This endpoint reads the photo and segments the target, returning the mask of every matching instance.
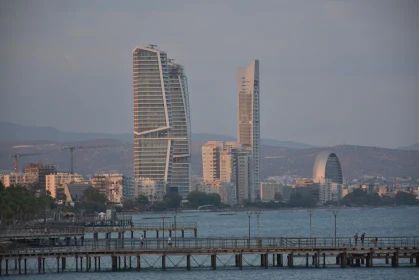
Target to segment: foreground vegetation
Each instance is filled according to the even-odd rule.
[[[0,180],[0,212],[1,224],[8,224],[16,222],[17,220],[26,221],[45,217],[47,211],[54,207],[54,201],[51,197],[45,190],[41,190],[34,185],[26,187],[20,186],[12,186],[6,189]]]

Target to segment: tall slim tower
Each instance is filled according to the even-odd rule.
[[[259,78],[259,61],[255,59],[249,67],[237,67],[237,85],[238,107],[238,140],[244,150],[251,152],[251,166],[250,170],[253,170],[251,177],[251,181],[249,193],[249,199],[253,201],[259,194],[260,182],[260,121]]]
[[[163,181],[171,187],[173,182],[176,187],[180,184],[189,190],[190,186],[190,173],[189,169],[190,157],[190,128],[189,105],[186,77],[181,66],[170,62],[166,53],[157,49],[154,44],[147,47],[136,47],[133,52],[133,87],[134,109],[134,172],[135,180],[142,178],[158,181]]]
[[[173,154],[172,179],[171,187],[177,187],[179,195],[185,198],[191,190],[191,182],[190,165],[191,155],[190,151],[191,145],[191,133],[190,116],[189,97],[187,79],[182,65],[176,64],[173,60],[169,59],[168,65],[172,116],[172,128],[170,132],[171,137],[174,137]]]

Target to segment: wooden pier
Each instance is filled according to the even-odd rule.
[[[0,240],[27,240],[47,238],[57,239],[62,238],[82,238],[85,233],[85,227],[80,225],[68,226],[52,226],[48,224],[42,226],[20,227],[6,227],[0,228]]]
[[[5,275],[13,274],[78,272],[83,271],[110,271],[154,269],[160,269],[183,268],[188,270],[200,268],[218,269],[227,267],[241,269],[248,267],[287,267],[291,268],[304,267],[320,268],[333,267],[360,267],[391,266],[395,267],[404,266],[414,266],[419,268],[419,236],[413,237],[378,237],[374,244],[370,241],[354,244],[353,238],[250,238],[177,238],[172,240],[172,244],[168,244],[168,240],[160,238],[148,239],[141,241],[137,239],[85,239],[83,244],[64,246],[56,245],[47,247],[31,246],[0,251],[0,274]]]
[[[147,232],[155,232],[155,237],[159,238],[161,232],[163,236],[174,236],[176,232],[181,232],[179,237],[184,238],[186,231],[193,231],[195,239],[197,236],[197,223],[193,222],[187,223],[146,223],[132,224],[132,226],[118,227],[115,226],[111,227],[103,227],[99,226],[95,227],[86,227],[85,230],[86,233],[93,233],[95,239],[99,239],[99,233],[105,233],[105,238],[110,238],[112,233],[118,233],[118,238],[124,238],[126,233],[130,233],[130,237],[134,238],[134,232],[140,232],[145,239],[147,236]],[[167,235],[164,233],[167,232]]]

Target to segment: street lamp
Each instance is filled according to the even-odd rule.
[[[312,214],[313,210],[307,210],[308,214],[309,214],[310,222],[310,240],[312,237]]]
[[[250,221],[252,213],[253,212],[247,212],[248,220],[248,244],[250,247]]]
[[[164,222],[166,213],[161,213],[162,218],[163,222],[163,228],[162,226],[163,230],[163,243],[164,241],[165,236],[164,229],[165,229]]]
[[[339,211],[340,210],[333,210],[334,218],[334,237],[335,241],[334,244],[336,248],[337,229],[337,215]]]
[[[174,218],[174,228],[175,236],[175,240],[174,244],[175,242],[175,246],[176,248],[177,230],[177,225],[176,221],[178,220],[176,220],[177,214],[177,209],[174,210],[174,216],[173,214]]]
[[[258,240],[260,237],[260,218],[259,220],[261,212],[262,211],[259,211],[255,212],[255,213],[257,217],[257,221],[258,235]]]

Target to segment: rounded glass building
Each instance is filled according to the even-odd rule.
[[[339,159],[335,153],[328,151],[321,151],[316,158],[313,169],[313,180],[317,182],[322,182],[329,180],[334,183],[343,184],[343,179],[342,170]]]

